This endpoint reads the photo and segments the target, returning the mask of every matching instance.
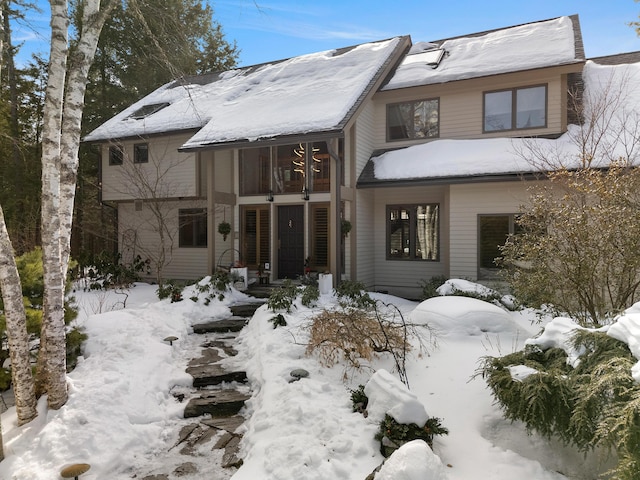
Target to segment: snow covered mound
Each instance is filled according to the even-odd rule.
[[[387,371],[382,368],[375,372],[367,383],[364,391],[368,398],[368,419],[377,424],[384,420],[385,414],[388,414],[401,424],[409,424],[413,423],[421,427],[427,422],[428,416],[424,406],[412,392],[399,380]]]
[[[405,444],[393,453],[375,476],[375,480],[446,480],[448,477],[444,467],[439,457],[433,453],[433,452],[425,442],[421,440],[415,440]]]
[[[513,332],[517,327],[509,314],[498,306],[474,298],[455,296],[446,296],[427,299],[418,305],[411,315],[411,321],[420,324],[427,324],[437,329],[439,334],[454,333],[473,335],[480,335],[486,332],[496,333],[503,332]]]

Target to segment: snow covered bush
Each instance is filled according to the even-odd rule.
[[[448,435],[448,430],[441,425],[439,418],[429,416],[424,406],[414,394],[406,386],[383,368],[374,373],[362,391],[367,407],[366,411],[367,419],[378,424],[378,430],[374,438],[380,442],[380,451],[386,458],[403,445],[414,440],[423,440],[431,447],[434,435]]]
[[[279,311],[283,311],[290,313],[294,303],[298,295],[298,290],[291,280],[286,279],[281,287],[273,290],[270,295],[267,302],[268,308],[275,313]]]
[[[449,433],[447,429],[441,425],[441,419],[434,417],[430,417],[423,426],[412,423],[406,424],[397,422],[392,416],[386,415],[380,426],[375,439],[381,442],[381,452],[383,456],[388,457],[399,448],[406,443],[415,440],[422,440],[432,447],[434,436],[441,435],[446,435]]]
[[[550,335],[546,332],[536,339],[530,340],[523,350],[501,357],[486,357],[480,371],[485,378],[494,396],[508,419],[523,421],[529,431],[535,431],[547,437],[553,436],[586,452],[599,446],[617,455],[618,463],[612,474],[615,479],[628,480],[640,478],[640,386],[632,376],[632,369],[637,362],[626,343],[610,336],[602,329],[586,329],[574,324],[570,325],[568,319],[556,319],[546,327],[555,334]]]

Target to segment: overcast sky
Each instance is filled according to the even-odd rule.
[[[435,40],[546,19],[564,15],[579,14],[587,57],[591,57],[640,50],[640,40],[629,23],[638,19],[640,4],[630,0],[538,0],[531,2],[508,0],[452,0],[446,1],[412,0],[322,0],[275,1],[267,0],[211,0],[217,21],[221,24],[228,40],[235,40],[241,51],[239,62],[240,66],[256,64],[400,35],[411,35],[413,42]],[[36,0],[42,8],[42,13],[32,12],[22,24],[14,26],[14,40],[24,42],[21,58],[29,58],[31,51],[40,51],[48,55],[48,1]]]

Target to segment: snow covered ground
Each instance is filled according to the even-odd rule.
[[[228,304],[247,298],[236,290],[222,302],[214,301],[208,306],[190,301],[187,291],[182,302],[157,301],[154,286],[139,284],[125,293],[75,292],[80,312],[78,320],[88,335],[84,358],[69,376],[70,400],[61,410],[46,412],[44,399],[40,400],[40,417],[25,426],[17,427],[14,408],[1,415],[6,457],[0,465],[0,480],[55,480],[61,468],[70,463],[90,463],[92,467],[81,479],[129,479],[149,470],[172,472],[170,448],[176,441],[184,407],[169,393],[172,389],[189,387],[190,378],[185,372],[187,361],[198,354],[190,326],[208,317],[230,315]],[[430,416],[439,417],[450,435],[435,438],[433,455],[423,444],[412,442],[391,458],[378,475],[378,479],[415,480],[527,479],[531,480],[596,479],[602,467],[594,460],[535,436],[528,436],[521,425],[504,421],[481,377],[473,377],[481,357],[504,355],[521,348],[525,340],[541,330],[533,312],[508,312],[492,304],[464,297],[436,297],[420,304],[375,293],[376,298],[395,304],[412,323],[428,323],[435,332],[435,344],[420,352],[417,342],[407,365],[410,392],[404,392],[419,402]],[[237,339],[239,354],[228,362],[247,371],[254,395],[247,405],[242,450],[244,465],[232,475],[233,480],[258,479],[299,480],[326,479],[362,480],[384,460],[374,439],[379,416],[351,412],[350,390],[367,383],[374,373],[394,372],[392,358],[381,357],[359,372],[340,364],[330,368],[322,367],[317,358],[305,355],[310,318],[322,308],[336,302],[332,295],[323,295],[313,310],[300,305],[285,316],[288,326],[273,328],[271,312],[263,305]],[[631,344],[640,337],[633,317],[616,333]],[[310,373],[309,377],[291,383],[290,371],[302,367]],[[198,474],[181,478],[214,478],[203,461]],[[180,338],[172,346],[162,340],[170,334]],[[214,477],[230,478],[231,472]]]

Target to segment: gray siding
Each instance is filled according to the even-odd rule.
[[[475,184],[455,185],[451,186],[450,214],[451,228],[450,252],[451,258],[450,277],[476,280],[478,275],[477,257],[478,253],[478,216],[482,214],[513,214],[521,211],[521,206],[526,204],[528,197],[527,189],[533,182],[516,181],[510,182]]]
[[[186,201],[182,202],[167,202],[163,207],[163,215],[166,220],[168,229],[172,234],[172,239],[166,240],[167,263],[164,268],[163,279],[198,279],[208,274],[206,248],[180,248],[178,240],[178,211],[182,208],[205,208],[207,203],[200,201]],[[148,204],[143,204],[141,211],[136,211],[133,203],[121,203],[118,208],[119,222],[119,248],[124,261],[129,261],[137,255],[144,259],[155,259],[160,248],[160,241],[157,232],[157,223],[154,219]],[[157,270],[153,267],[149,280],[155,280]]]

